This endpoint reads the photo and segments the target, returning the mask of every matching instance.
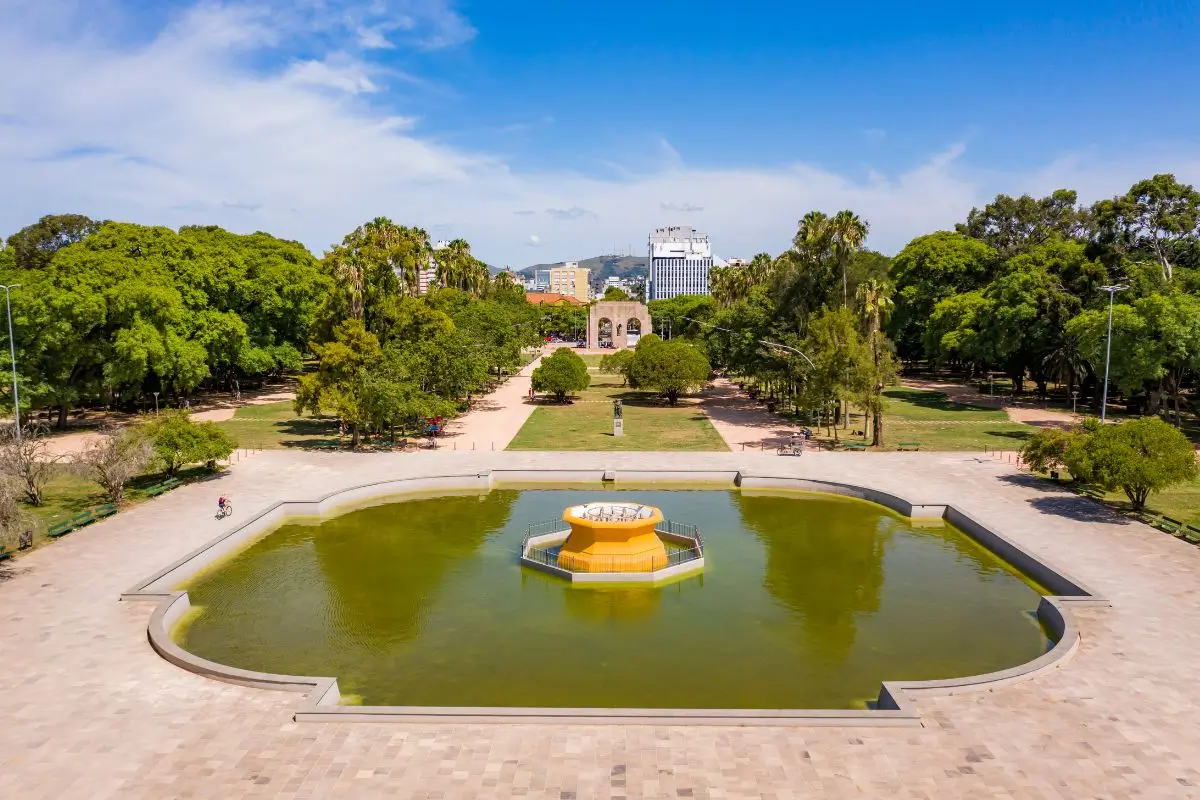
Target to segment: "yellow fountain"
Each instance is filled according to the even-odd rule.
[[[571,532],[559,550],[557,561],[559,567],[574,572],[652,572],[666,567],[669,561],[663,542],[655,532],[655,527],[664,520],[661,510],[655,507],[631,503],[601,503],[597,502],[574,506],[564,510],[563,520],[570,525]]]

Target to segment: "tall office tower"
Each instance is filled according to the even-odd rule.
[[[714,265],[708,235],[694,231],[690,226],[674,226],[656,229],[649,237],[649,271],[647,300],[668,299],[683,294],[709,294],[709,270]]]

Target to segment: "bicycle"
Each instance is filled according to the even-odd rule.
[[[232,502],[226,501],[223,507],[219,509],[215,517],[218,520],[231,516],[232,512]]]

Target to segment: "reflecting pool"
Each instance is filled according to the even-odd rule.
[[[876,699],[882,680],[918,680],[967,676],[1020,665],[1044,653],[1053,643],[1035,618],[1041,589],[951,525],[920,525],[871,503],[820,493],[754,494],[733,490],[527,489],[401,501],[358,510],[320,522],[287,524],[186,584],[195,611],[172,634],[184,649],[226,665],[273,673],[337,676],[343,697],[370,705],[621,707],[632,708],[856,708]],[[706,569],[700,574],[662,587],[581,587],[519,565],[518,551],[528,523],[560,517],[564,508],[599,498],[657,505],[668,519],[699,524],[704,538]]]

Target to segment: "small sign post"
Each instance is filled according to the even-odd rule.
[[[623,430],[622,405],[621,400],[614,400],[613,407],[613,412],[614,416],[613,423],[613,435],[616,437],[623,436]]]

